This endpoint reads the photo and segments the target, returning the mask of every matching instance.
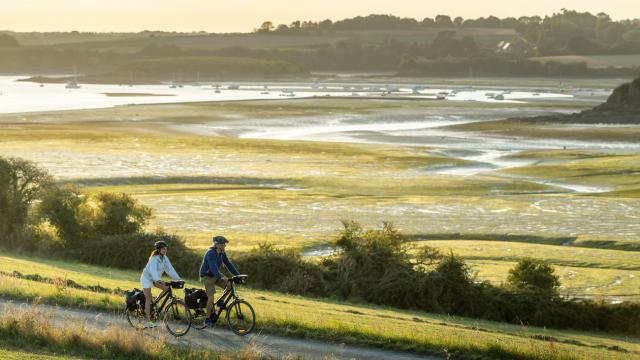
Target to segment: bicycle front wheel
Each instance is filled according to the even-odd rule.
[[[251,305],[244,300],[236,300],[228,306],[226,313],[227,323],[229,327],[236,335],[243,336],[247,335],[254,330],[256,318],[255,313]]]
[[[174,301],[168,305],[164,312],[164,322],[167,329],[173,336],[177,337],[186,335],[191,326],[191,315],[184,301],[175,298]]]

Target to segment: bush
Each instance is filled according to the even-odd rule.
[[[140,271],[145,267],[151,252],[154,248],[154,243],[161,240],[167,242],[169,249],[168,256],[177,272],[182,276],[188,278],[195,278],[199,272],[202,256],[196,253],[185,245],[184,240],[175,235],[171,235],[161,232],[154,233],[135,233],[115,235],[108,235],[88,241],[78,247],[66,252],[67,255],[84,262],[91,264],[123,269],[128,269]]]
[[[300,255],[291,251],[275,249],[271,244],[260,244],[257,248],[246,254],[234,261],[242,273],[249,275],[252,286],[260,288],[278,291],[282,291],[294,294],[303,294],[326,295],[326,287],[324,277],[324,270],[318,266],[304,261]]]
[[[95,196],[99,211],[95,220],[95,232],[99,234],[110,235],[121,235],[139,232],[151,217],[152,213],[151,208],[141,205],[137,200],[126,194],[122,193],[112,193],[104,192]]]
[[[137,200],[124,193],[100,193],[96,195],[85,195],[77,187],[69,186],[62,188],[51,188],[43,198],[39,208],[39,214],[41,218],[48,221],[54,228],[64,247],[71,248],[82,247],[84,243],[111,235],[123,235],[140,233],[150,217],[152,213],[151,209],[143,205],[139,204]]]

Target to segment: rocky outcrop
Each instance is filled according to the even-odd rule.
[[[594,108],[594,111],[640,111],[640,78],[637,78],[630,83],[626,83],[617,87],[610,96],[605,103]]]

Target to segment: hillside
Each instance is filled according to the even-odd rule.
[[[617,87],[605,103],[595,108],[594,111],[636,111],[640,110],[640,76],[634,80],[628,83],[623,84]]]
[[[500,358],[535,359],[599,358],[604,359],[629,359],[640,354],[640,349],[637,343],[616,336],[575,331],[563,331],[425,313],[421,312],[393,310],[381,307],[287,295],[279,293],[243,288],[238,291],[256,308],[258,325],[261,332],[310,339],[315,338],[350,344],[364,344],[377,347],[404,350],[456,359]],[[72,262],[5,254],[0,257],[0,297],[28,301],[38,298],[40,303],[55,304],[67,307],[90,309],[100,311],[119,311],[122,307],[121,290],[138,286],[139,273],[132,271],[124,271]],[[15,273],[25,269],[32,269],[30,274]],[[188,286],[199,286],[197,282],[190,282]]]

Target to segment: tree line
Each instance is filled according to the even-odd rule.
[[[289,24],[274,25],[271,21],[266,21],[253,31],[264,34],[309,35],[331,34],[337,31],[352,30],[417,30],[427,28],[457,29],[468,28],[497,28],[514,29],[539,56],[570,54],[590,55],[595,54],[640,54],[640,19],[613,21],[610,16],[602,12],[595,15],[588,12],[579,12],[572,10],[563,9],[558,13],[546,17],[535,16],[509,17],[502,19],[494,16],[482,17],[475,19],[452,18],[447,15],[439,15],[434,18],[425,18],[421,20],[410,18],[402,18],[391,15],[378,15],[360,16],[334,22],[328,19],[318,22],[297,20]]]

